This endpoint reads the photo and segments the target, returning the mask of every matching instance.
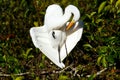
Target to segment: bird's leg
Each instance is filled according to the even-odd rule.
[[[68,56],[67,46],[66,43],[66,39],[68,38],[66,38],[64,42],[65,43],[66,55]],[[66,36],[67,36],[67,32],[65,32]],[[65,29],[63,30],[65,31]]]
[[[66,54],[68,57],[67,45],[66,44],[66,40],[65,43]]]
[[[59,57],[59,61],[61,64],[60,52],[60,45],[58,45],[58,51]]]

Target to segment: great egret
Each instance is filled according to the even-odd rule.
[[[65,10],[65,14],[63,16],[63,12],[60,6],[55,4],[54,4],[52,5],[51,5],[47,8],[44,21],[44,25],[40,27],[34,27],[30,29],[30,35],[32,39],[33,43],[35,46],[35,47],[40,49],[51,61],[61,68],[65,67],[64,63],[62,62],[67,55],[66,52],[66,47],[67,45],[67,49],[68,55],[70,52],[75,46],[80,39],[82,35],[83,29],[80,25],[79,22],[75,22],[79,19],[80,15],[80,13],[78,9],[75,6],[71,5],[67,6]],[[73,15],[73,20],[70,22],[68,22],[68,21],[73,13],[74,17]],[[59,28],[64,27],[62,28],[66,30],[64,31],[63,31]],[[73,28],[69,28],[72,26],[73,26]],[[59,55],[57,54],[58,52],[59,54]],[[66,26],[67,24],[67,28]],[[76,25],[73,25],[74,24]]]
[[[63,43],[61,48],[60,49],[60,55],[58,55],[58,51],[57,47],[58,49],[57,44],[55,49],[51,44],[51,40],[53,39],[49,39],[53,36],[50,37],[50,33],[49,35],[46,31],[44,32],[43,33],[43,28],[41,27],[34,27],[30,29],[30,34],[33,42],[36,48],[39,48],[50,60],[58,66],[58,67],[63,68],[65,67],[64,63],[59,61],[60,59],[58,58],[61,58],[61,61],[63,61],[67,55],[66,52],[65,43]],[[76,27],[75,31],[71,31],[73,32],[71,33],[70,34],[66,36],[66,44],[68,53],[68,55],[71,51],[75,46],[81,38],[83,30],[83,24],[79,23],[81,24],[78,24],[78,21],[74,27]],[[53,43],[56,43],[54,39]],[[57,36],[54,37],[58,38]]]
[[[60,50],[63,44],[65,43],[66,40],[66,33],[64,31],[61,31],[61,30],[52,30],[49,35],[50,38],[50,43],[51,43],[51,45],[54,49],[58,50],[58,54],[59,54],[59,61],[61,63],[61,58],[60,58]],[[67,52],[67,51],[66,52]],[[67,54],[67,53],[66,54]]]
[[[56,4],[55,4],[48,6],[48,7],[46,11],[44,23],[45,27],[47,27],[47,30],[50,31],[54,29],[60,29],[61,27],[65,27],[64,26],[69,20],[73,13],[73,20],[69,23],[72,24],[70,23],[74,24],[77,20],[78,21],[80,17],[80,12],[78,8],[72,5],[68,5],[65,9],[64,14],[62,8],[58,5]],[[67,28],[68,29],[70,26]]]
[[[40,49],[43,53],[44,54],[54,63],[61,68],[64,68],[65,66],[63,62],[59,62],[59,58],[60,56],[58,54],[58,47],[57,46],[59,43],[56,44],[56,42],[55,42],[56,46],[55,45],[52,45],[52,40],[54,41],[57,41],[52,39],[53,38],[53,36],[49,34],[53,34],[52,31],[48,34],[49,33],[45,31],[47,30],[42,30],[46,28],[41,27],[34,27],[30,29],[30,35],[32,39],[33,43],[35,46],[35,47]],[[56,35],[54,36],[57,38],[58,38]],[[57,32],[56,30],[55,33]]]

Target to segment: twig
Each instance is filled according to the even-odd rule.
[[[12,75],[19,76],[21,76],[26,75],[31,73],[29,72],[27,72],[25,73],[13,74],[4,74],[0,73],[0,76],[4,77],[8,77]]]
[[[61,73],[63,72],[72,66],[73,64],[70,65],[58,72]]]
[[[106,70],[108,69],[106,68],[102,69],[102,70],[97,72],[95,75],[98,76],[99,75]],[[85,77],[90,77],[92,75],[88,75]]]
[[[43,71],[39,74],[41,75],[52,74],[56,74],[64,72],[66,70],[72,66],[74,64],[72,64],[63,69],[59,71],[60,70],[48,71]],[[24,72],[26,73],[13,74],[8,74],[0,73],[0,76],[4,77],[8,77],[12,75],[17,76],[21,76],[31,74],[30,72]]]
[[[47,71],[43,71],[39,74],[41,75],[52,74],[56,74],[64,72],[66,70],[72,66],[74,64],[72,64],[63,69],[59,71],[59,70],[48,71],[50,72]]]

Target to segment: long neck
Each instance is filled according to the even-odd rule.
[[[72,14],[71,11],[70,12],[68,8],[65,8],[65,11],[62,17],[62,21],[65,21],[62,23],[67,23],[69,20]]]
[[[78,8],[72,5],[70,5],[65,8],[65,12],[63,16],[63,21],[67,22],[70,18],[72,15],[73,13],[73,17],[74,21],[75,21],[79,20],[80,16],[80,12]]]

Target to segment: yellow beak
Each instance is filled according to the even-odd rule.
[[[75,23],[75,21],[73,19],[68,25],[66,28],[66,30],[69,30]]]

